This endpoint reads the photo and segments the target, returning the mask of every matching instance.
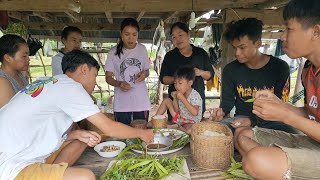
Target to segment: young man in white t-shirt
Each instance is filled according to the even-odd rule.
[[[153,134],[152,130],[135,129],[117,122],[111,120],[101,113],[99,109],[94,103],[90,96],[96,84],[96,78],[99,68],[97,61],[87,53],[78,50],[74,50],[64,56],[62,61],[63,75],[58,75],[45,80],[37,81],[29,85],[16,94],[9,103],[0,110],[0,136],[2,140],[0,148],[0,179],[12,180],[29,179],[95,179],[94,173],[87,169],[70,167],[80,156],[84,150],[83,145],[85,144],[92,147],[99,143],[102,138],[96,133],[91,131],[79,130],[75,130],[71,131],[73,123],[86,119],[97,127],[104,133],[111,137],[124,138],[140,138],[147,142],[153,141]]]

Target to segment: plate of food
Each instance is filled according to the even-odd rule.
[[[136,138],[132,139],[127,139],[126,142],[127,146],[136,145],[131,150],[137,153],[144,154],[142,153],[148,152],[146,153],[150,155],[161,154],[168,154],[176,152],[180,150],[186,145],[188,144],[190,140],[189,135],[185,133],[182,131],[174,129],[154,129],[155,133],[159,133],[155,135],[155,139],[168,139],[172,141],[172,144],[171,142],[166,145],[170,147],[162,147],[160,148],[160,145],[151,145],[159,148],[151,148],[148,145],[145,149],[146,145],[141,140]],[[159,143],[157,144],[161,144],[163,143]]]
[[[99,155],[103,157],[107,157],[109,158],[117,156],[126,146],[126,144],[124,142],[120,141],[107,141],[96,145],[94,148],[94,149]]]
[[[167,150],[172,146],[173,140],[165,136],[155,136],[153,142],[149,143],[142,142],[142,147],[148,151],[163,151]]]
[[[176,129],[154,129],[154,132],[157,134],[161,134],[159,135],[167,137],[169,138],[173,140],[173,141],[178,139],[182,137],[184,135],[186,135],[186,133],[180,130]]]

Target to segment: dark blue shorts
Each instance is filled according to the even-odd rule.
[[[147,121],[148,121],[149,113],[149,111],[142,111],[138,112],[114,112],[115,121],[121,122],[121,123],[125,124],[130,125],[130,124],[132,120],[143,119]]]

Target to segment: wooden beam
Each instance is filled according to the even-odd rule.
[[[113,24],[113,22],[112,13],[109,11],[105,11],[105,14],[109,23],[112,24]]]
[[[179,11],[176,11],[172,13],[166,17],[163,17],[165,23],[170,23],[170,20],[175,17],[179,14]]]
[[[288,0],[270,0],[266,1],[263,3],[257,5],[255,6],[259,9],[264,9],[277,7],[281,7],[285,5],[290,1]]]
[[[95,42],[99,43],[97,42],[106,43],[116,43],[118,42],[118,38],[102,38],[88,37],[84,37],[82,41],[85,42]],[[61,36],[45,36],[43,35],[31,34],[39,38],[40,39],[47,39],[59,41],[61,40]],[[153,40],[151,39],[138,39],[139,43],[152,43]]]
[[[53,22],[54,20],[54,16],[51,15],[47,13],[39,12],[33,12],[33,15],[36,16],[37,16],[43,19],[44,21],[49,22]]]
[[[211,11],[205,11],[203,12],[197,12],[195,18],[195,19],[199,18],[205,14]]]
[[[27,28],[31,30],[60,30],[64,28],[66,26],[74,26],[78,27],[83,31],[119,31],[119,25],[115,24],[111,24],[103,23],[105,24],[91,23],[68,23],[42,22],[26,22],[24,23]],[[158,24],[141,24],[140,26],[140,30],[143,31],[154,31],[156,28]]]
[[[99,0],[78,0],[81,7],[81,13],[103,12],[107,11],[114,12],[141,12],[141,10],[149,12],[158,12],[191,11],[209,11],[213,9],[222,9],[228,7],[239,7],[239,8],[251,5],[258,4],[266,0],[239,0],[235,2],[235,0],[225,0],[221,1],[207,0],[193,0],[193,7],[191,0],[180,0],[178,1],[166,0],[103,0],[105,1]],[[49,1],[39,0],[0,0],[0,10],[21,11],[30,11],[53,12],[60,12],[69,11],[70,0]]]
[[[76,13],[80,13],[81,12],[81,8],[82,8],[78,0],[76,3],[76,0],[67,0],[67,6],[68,10]]]
[[[282,33],[283,32],[263,32],[262,34],[262,38],[265,39],[280,39],[280,37]]]
[[[29,21],[29,16],[26,14],[18,12],[12,11],[8,11],[8,16],[12,18],[17,19],[21,21],[25,22]]]
[[[262,39],[279,39],[282,33],[283,32],[263,32],[262,35]],[[204,34],[204,31],[190,31],[190,37],[203,38]]]
[[[141,11],[138,16],[136,20],[139,22],[144,15],[145,13],[145,11]]]
[[[112,17],[113,19],[118,18],[136,17],[135,16],[137,17],[137,12],[128,12],[122,13],[124,12],[112,12]],[[164,13],[162,12],[147,12],[147,10],[143,17],[144,19],[147,18],[156,19],[160,19]],[[82,14],[82,18],[86,17],[95,18],[106,18],[106,16],[104,12],[103,13],[95,14]]]
[[[263,21],[264,24],[267,25],[282,25],[284,24],[282,16],[282,12],[283,8],[279,8],[281,9],[273,10],[264,10],[244,9],[227,9],[226,12],[226,17],[225,22],[229,22],[234,20],[236,21],[243,18],[253,17]]]
[[[73,22],[80,23],[81,21],[81,16],[79,14],[69,11],[65,11],[66,14],[70,17]]]

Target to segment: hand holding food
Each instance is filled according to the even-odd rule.
[[[213,121],[220,121],[224,118],[225,114],[222,109],[223,108],[214,108],[209,110],[211,114]]]
[[[171,91],[171,95],[173,99],[173,101],[175,101],[177,97],[177,91],[173,91],[172,93]]]
[[[195,74],[197,76],[201,76],[203,74],[203,70],[197,69],[199,68],[194,68]]]
[[[234,128],[243,127],[250,127],[251,123],[250,119],[248,118],[238,118],[232,122],[231,123],[230,125]]]
[[[89,146],[92,147],[99,143],[101,140],[101,136],[97,133],[93,131],[80,130],[76,130],[77,135],[76,135],[78,140],[85,143]],[[71,132],[73,132],[72,130]]]
[[[269,98],[259,98],[255,100],[253,104],[253,110],[252,112],[262,119],[272,121],[277,121],[286,119],[291,111],[286,107],[285,103],[281,102],[280,100],[280,103],[277,99],[273,98],[267,99]]]
[[[153,130],[149,129],[151,130],[144,130],[143,129],[139,130],[140,132],[140,138],[145,142],[149,143],[153,141],[154,139],[154,134]]]
[[[261,90],[256,92],[255,91],[254,98],[255,99],[267,99],[271,100],[271,99],[275,101],[282,102],[276,95],[269,90]]]
[[[128,83],[124,81],[122,81],[121,83],[120,81],[120,86],[119,86],[122,91],[126,92],[130,90],[131,89],[131,85]]]
[[[180,99],[185,98],[185,96],[183,95],[184,94],[179,91],[177,91],[177,96],[176,94],[177,98],[177,99],[182,100]]]
[[[146,71],[142,71],[137,74],[136,75],[136,82],[139,82],[144,81],[147,76],[146,75]]]

